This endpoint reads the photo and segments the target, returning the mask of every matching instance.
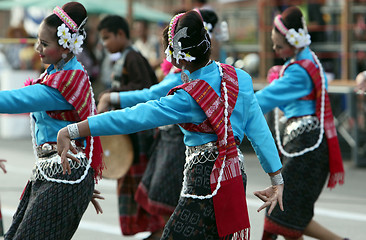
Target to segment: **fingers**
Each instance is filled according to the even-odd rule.
[[[101,192],[95,189],[94,188],[93,197],[93,198],[97,198],[102,200],[106,199],[104,197],[100,195],[101,193]]]
[[[61,158],[61,163],[63,170],[63,174],[67,173],[66,172],[70,175],[71,173],[71,169],[67,158],[66,157],[63,161]],[[66,156],[68,155],[67,153]]]
[[[70,144],[70,151],[75,154],[77,154],[77,150],[75,149],[76,148],[71,145],[73,144]]]
[[[66,163],[68,166],[67,153],[68,150],[67,149],[63,149],[61,153],[61,163],[63,170],[63,174],[65,174],[67,169],[66,168]]]
[[[280,209],[283,211],[284,211],[283,203],[282,200],[282,196],[278,201]]]
[[[284,211],[283,202],[283,194],[284,184],[279,185],[277,186],[278,190],[277,189],[278,195],[277,199],[281,210]]]
[[[275,207],[277,203],[277,200],[272,201],[270,203],[270,207],[268,211],[268,215],[270,215]]]
[[[263,191],[258,191],[254,192],[254,195],[264,202],[268,201],[268,197],[265,195]]]
[[[106,199],[102,196],[98,194],[96,194],[92,197],[94,198],[103,200]]]
[[[99,190],[95,189],[94,189],[93,193],[96,194],[101,194],[101,192]]]
[[[269,202],[265,202],[264,204],[263,202],[263,205],[257,209],[257,212],[259,212],[264,209],[268,207],[270,204]]]
[[[80,163],[80,160],[74,156],[70,154],[65,155],[68,156],[66,157],[78,163]]]
[[[95,209],[97,214],[101,213],[102,215],[103,211],[99,203],[93,198],[91,201]]]
[[[103,213],[103,211],[100,205],[97,200],[98,199],[104,200],[104,197],[100,195],[101,192],[95,189],[94,188],[92,199],[91,201],[95,209],[97,214],[102,213]]]
[[[80,163],[80,160],[70,154],[67,153],[67,151],[63,151],[61,155],[61,163],[63,170],[63,174],[67,173],[66,172],[70,175],[71,174],[71,170],[70,165],[68,159],[69,157],[72,160],[77,162]]]
[[[0,167],[4,173],[7,173],[5,166],[3,163],[3,162],[7,162],[7,160],[0,159]]]

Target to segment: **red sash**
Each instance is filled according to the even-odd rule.
[[[218,140],[217,142],[219,154],[216,160],[210,177],[211,193],[216,189],[220,170],[225,158],[225,164],[223,177],[221,181],[221,186],[213,199],[217,227],[220,238],[225,239],[232,234],[237,233],[242,233],[241,237],[249,236],[249,229],[250,225],[243,182],[240,169],[238,155],[236,145],[230,120],[230,116],[234,108],[238,94],[238,79],[234,68],[228,65],[222,64],[223,72],[222,83],[226,83],[229,107],[228,108],[228,127],[227,125],[228,135],[225,140],[225,120],[224,111],[225,107],[224,90],[221,86],[221,97],[219,97],[209,84],[202,80],[195,80],[185,84],[173,88],[168,94],[172,94],[178,89],[183,89],[192,96],[203,110],[208,118],[200,125],[196,125],[191,123],[181,124],[183,128],[189,131],[209,133],[216,133]],[[244,239],[235,234],[233,239]]]
[[[92,94],[90,90],[90,83],[88,75],[83,70],[62,70],[50,75],[45,73],[41,75],[42,76],[31,84],[39,83],[57,89],[61,94],[70,104],[74,106],[75,110],[57,111],[47,111],[47,114],[51,117],[55,119],[67,121],[74,121],[76,122],[86,120],[88,116],[96,114],[96,107],[93,114],[92,112],[92,105],[93,104]],[[101,143],[99,137],[93,137],[94,141],[91,167],[95,170],[95,177],[101,177],[103,168],[102,158],[103,152]],[[89,159],[90,149],[91,137],[87,137],[86,155]]]
[[[342,158],[338,140],[332,112],[328,94],[327,90],[325,93],[324,112],[324,130],[327,141],[328,146],[329,160],[329,164],[330,176],[328,182],[328,188],[334,188],[337,183],[342,184],[344,183],[344,171]],[[316,115],[320,121],[321,105],[322,81],[320,71],[313,62],[307,59],[296,61],[286,67],[296,63],[305,69],[311,78],[315,86],[313,91],[309,95],[300,99],[316,100]]]

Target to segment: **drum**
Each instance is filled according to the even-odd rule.
[[[103,149],[103,158],[105,165],[102,176],[108,179],[118,179],[124,176],[129,169],[133,161],[134,154],[133,153],[133,147],[131,139],[128,135],[112,135],[110,136],[101,136],[100,138]]]

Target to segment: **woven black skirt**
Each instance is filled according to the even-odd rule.
[[[92,197],[94,188],[94,171],[91,167],[84,180],[77,184],[71,184],[57,183],[41,180],[29,181],[25,189],[17,210],[13,217],[13,221],[8,231],[5,235],[5,240],[66,240],[71,239],[78,227],[80,221]],[[58,178],[76,179],[82,175],[84,170],[82,167],[78,169],[72,169],[71,175],[59,176],[55,175]]]
[[[184,197],[180,197],[176,208],[166,225],[161,240],[188,240],[186,239],[195,240],[212,240],[219,239],[216,223],[213,202],[212,198],[202,200]],[[210,179],[210,175],[215,161],[205,161],[207,162],[194,164],[188,169],[187,176],[187,193],[198,195],[206,195],[211,194]],[[246,186],[246,174],[242,170],[242,175],[244,186]],[[217,155],[212,159],[216,159]]]
[[[326,140],[324,135],[323,140],[319,147],[313,151],[297,157],[288,157],[282,156],[283,166],[282,173],[285,183],[283,197],[284,211],[280,210],[278,204],[274,209],[270,216],[266,215],[264,230],[268,232],[292,238],[297,238],[301,236],[306,227],[312,219],[314,214],[314,205],[320,194],[326,182],[329,172],[328,149]],[[285,145],[284,149],[289,153],[297,152],[302,150],[306,147],[312,147],[317,141],[319,136],[320,128],[305,132]]]
[[[185,145],[183,141],[183,134],[177,125],[174,125],[165,130],[161,130],[155,144],[153,151],[135,197],[140,204],[151,214],[163,215],[170,216],[173,212],[178,202],[183,180],[183,172],[185,160]]]

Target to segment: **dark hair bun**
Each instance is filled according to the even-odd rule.
[[[80,26],[80,25],[84,20],[87,16],[87,12],[83,5],[81,3],[77,2],[68,2],[62,6],[62,8],[70,17],[77,25],[79,28]],[[83,27],[82,25],[81,27]]]
[[[303,15],[301,11],[298,7],[293,6],[288,8],[281,14],[281,17],[284,25],[289,29],[293,28],[296,30],[297,30],[304,27],[303,24],[302,19]]]
[[[209,23],[212,25],[212,29],[210,29],[210,32],[212,32],[214,28],[218,21],[218,17],[216,13],[212,10],[208,9],[201,9],[199,10],[202,16],[204,22]]]

